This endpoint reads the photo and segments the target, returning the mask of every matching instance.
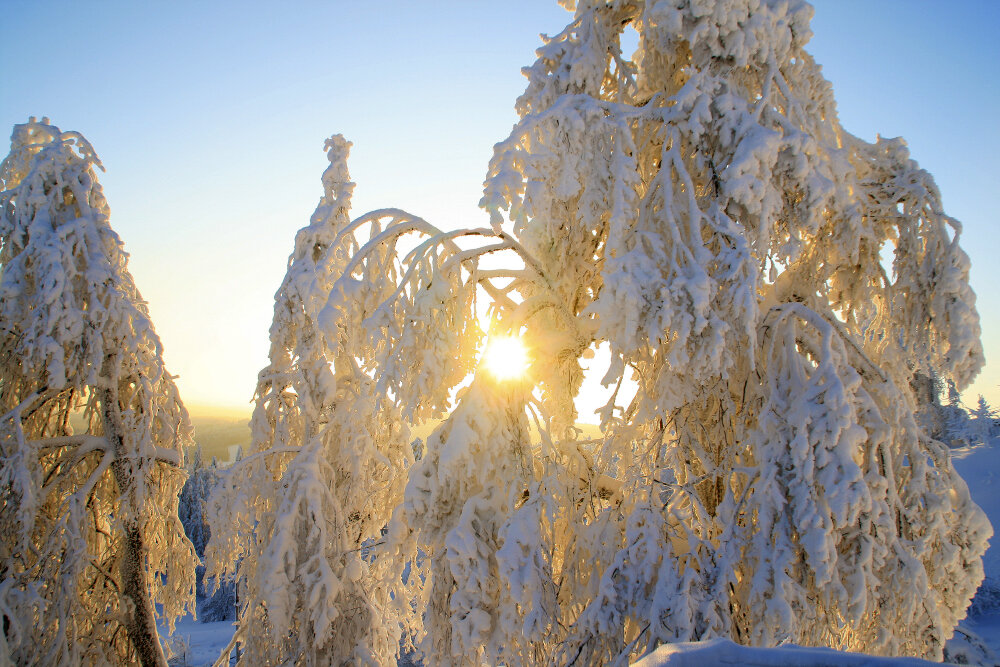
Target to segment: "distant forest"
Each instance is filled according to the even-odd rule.
[[[231,462],[234,458],[238,447],[246,448],[250,441],[249,416],[249,410],[247,416],[238,416],[231,414],[217,415],[199,414],[195,411],[190,417],[195,430],[194,438],[196,442],[202,449],[203,460],[207,463],[214,457],[220,462]]]

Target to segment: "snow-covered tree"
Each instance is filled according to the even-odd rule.
[[[91,145],[80,135],[33,119],[14,128],[11,151],[0,167],[0,492],[0,532],[0,606],[4,631],[0,638],[0,656],[17,664],[166,664],[156,631],[154,601],[171,620],[193,606],[196,557],[177,516],[178,494],[186,478],[181,452],[191,441],[191,425],[172,379],[163,366],[161,344],[153,329],[146,307],[128,271],[122,242],[109,225],[109,210],[94,171],[101,166]]]
[[[998,430],[998,412],[986,400],[982,395],[979,395],[977,401],[976,408],[969,410],[973,419],[974,429],[977,435],[985,441],[997,435]]]
[[[204,460],[202,446],[197,444],[187,468],[188,477],[179,495],[178,508],[178,515],[184,529],[198,556],[202,558],[210,536],[210,530],[207,520],[207,502],[213,488],[219,482],[219,472],[215,457],[207,465]]]
[[[957,222],[943,214],[934,181],[912,161],[901,139],[865,143],[840,128],[830,87],[805,49],[812,10],[805,2],[718,0],[711,2],[581,2],[573,24],[543,47],[518,105],[523,119],[494,155],[483,201],[500,229],[507,217],[514,231],[576,305],[577,329],[610,346],[613,363],[604,381],[616,386],[630,367],[639,389],[625,410],[609,412],[597,470],[620,479],[625,492],[606,511],[619,516],[614,556],[578,617],[568,610],[562,656],[584,655],[593,661],[640,653],[658,642],[722,635],[758,645],[783,641],[937,657],[982,576],[980,558],[991,530],[940,446],[915,425],[911,381],[918,372],[967,386],[982,363],[978,321]],[[621,35],[628,26],[639,32],[639,50],[628,60],[620,52]],[[881,262],[883,250],[893,257],[891,272]]]
[[[204,559],[205,550],[211,534],[207,514],[208,499],[225,471],[220,471],[215,457],[207,465],[203,457],[202,448],[199,443],[188,466],[188,478],[179,496],[178,514],[186,535],[191,541],[197,555]],[[196,570],[195,588],[198,618],[202,623],[233,620],[235,613],[235,583],[229,579],[205,582],[206,567],[200,563]]]
[[[389,402],[378,403],[375,384],[339,345],[347,331],[321,336],[317,319],[335,280],[358,246],[348,215],[353,187],[345,163],[351,144],[338,135],[325,142],[330,164],[323,176],[324,194],[308,226],[298,232],[285,279],[276,295],[269,365],[260,372],[251,427],[253,440],[245,456],[226,472],[210,506],[212,538],[208,547],[208,575],[221,580],[238,570],[240,625],[224,658],[238,641],[242,645],[242,665],[276,664],[291,658],[301,664],[328,664],[332,659],[365,664],[398,651],[401,617],[415,615],[402,596],[391,594],[399,575],[391,576],[394,560],[369,558],[364,546],[380,537],[394,507],[401,503],[405,469],[413,459],[405,428]],[[384,210],[355,223],[376,235],[385,220],[395,224],[406,214]]]
[[[805,49],[812,8],[797,0],[581,0],[568,27],[539,48],[511,135],[495,147],[482,199],[491,227],[441,231],[415,216],[387,209],[347,220],[346,149],[331,155],[326,194],[310,226],[301,232],[274,313],[271,362],[259,384],[255,445],[216,515],[230,529],[218,548],[230,564],[243,554],[251,592],[239,631],[256,653],[247,662],[393,661],[395,627],[420,646],[429,664],[622,664],[664,643],[722,636],[755,646],[791,642],[878,653],[938,657],[982,578],[981,558],[992,528],[951,466],[948,453],[915,420],[921,377],[967,386],[982,364],[979,324],[958,222],[943,213],[934,180],[911,160],[902,139],[863,142],[841,128],[829,84]],[[610,351],[601,439],[581,438],[574,406],[586,363],[598,348]],[[522,339],[532,360],[525,374],[511,380],[478,365],[485,314],[486,336]],[[408,429],[444,415],[415,463],[402,443]],[[635,30],[637,52],[622,53],[623,34]],[[273,633],[266,644],[251,636],[262,627]]]

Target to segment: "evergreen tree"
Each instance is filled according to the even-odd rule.
[[[195,447],[192,461],[188,467],[188,478],[180,493],[178,514],[187,536],[192,543],[199,558],[203,558],[205,549],[211,534],[207,519],[207,502],[213,488],[220,478],[214,457],[209,465],[204,464],[201,444]]]
[[[1000,427],[997,410],[992,407],[985,399],[982,395],[979,394],[976,407],[971,412],[977,432],[981,438],[986,439],[996,436]]]
[[[204,559],[206,547],[211,535],[207,512],[208,500],[225,471],[220,471],[214,456],[209,464],[204,463],[201,445],[195,447],[193,459],[189,467],[189,477],[180,494],[178,513],[186,534],[191,541],[199,558]],[[196,580],[195,584],[198,619],[202,622],[214,622],[234,619],[236,611],[235,582],[228,578],[211,578],[206,582],[206,566],[200,563],[196,570]]]

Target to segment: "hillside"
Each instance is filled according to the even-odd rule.
[[[195,431],[195,441],[201,446],[206,462],[213,457],[217,458],[220,463],[232,461],[239,446],[246,448],[250,441],[249,414],[242,414],[232,411],[222,412],[192,411],[191,418]]]

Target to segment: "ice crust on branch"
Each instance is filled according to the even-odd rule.
[[[521,118],[490,160],[482,202],[491,226],[444,231],[411,214],[388,208],[349,221],[340,200],[320,242],[298,245],[276,305],[271,366],[260,376],[256,448],[237,470],[220,518],[254,530],[230,529],[226,558],[260,581],[243,614],[240,633],[269,624],[283,643],[246,653],[246,663],[308,655],[304,662],[363,657],[377,664],[394,664],[397,636],[419,648],[428,664],[626,664],[665,643],[724,637],[749,645],[797,644],[937,659],[982,577],[981,558],[993,529],[950,464],[947,450],[918,425],[913,380],[927,375],[967,386],[982,364],[979,323],[957,222],[943,213],[934,180],[911,160],[902,139],[860,140],[840,127],[831,88],[806,50],[812,9],[798,0],[586,0],[563,32],[544,41],[517,106]],[[582,437],[574,407],[587,357],[600,345],[611,350],[601,438]],[[484,334],[520,336],[534,359],[524,377],[503,382],[477,363]],[[442,418],[425,441],[407,447],[408,432]],[[372,612],[338,635],[340,613]],[[622,54],[622,32],[638,32],[638,51]],[[619,390],[631,378],[638,391],[626,402]],[[315,642],[312,638],[349,637],[348,644]],[[251,501],[245,488],[267,492]]]

